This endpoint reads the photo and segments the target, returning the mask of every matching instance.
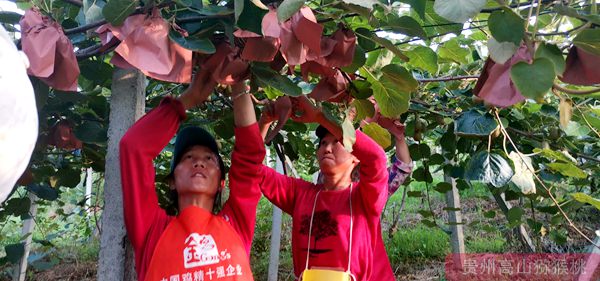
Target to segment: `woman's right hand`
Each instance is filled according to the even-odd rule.
[[[206,101],[218,83],[212,79],[208,71],[200,69],[194,76],[190,85],[179,98],[183,105],[186,110],[196,107]]]
[[[315,105],[305,96],[299,96],[301,97],[292,98],[292,107],[294,112],[291,116],[292,120],[303,123],[320,123],[323,119],[323,113],[321,109]]]

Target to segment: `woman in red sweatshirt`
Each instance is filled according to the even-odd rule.
[[[306,269],[325,269],[346,272],[353,276],[356,281],[369,281],[374,269],[374,265],[379,257],[374,256],[378,241],[380,216],[388,196],[387,184],[388,174],[386,167],[386,155],[379,145],[359,130],[356,131],[356,139],[351,153],[345,150],[342,141],[342,130],[338,125],[327,119],[321,110],[313,105],[306,98],[300,97],[295,111],[303,111],[302,117],[294,117],[295,121],[304,122],[315,122],[321,125],[316,132],[319,139],[319,145],[316,157],[325,180],[320,185],[299,179],[285,176],[266,166],[262,166],[258,174],[263,195],[293,218],[292,235],[292,247],[294,270],[297,279],[306,278]],[[359,164],[360,181],[352,182],[351,176],[353,169]],[[262,120],[266,122],[273,120]]]
[[[123,190],[125,220],[128,236],[134,248],[138,280],[166,280],[170,281],[203,280],[253,280],[249,262],[249,254],[255,226],[256,207],[261,195],[255,175],[260,169],[265,155],[264,145],[260,136],[251,99],[248,94],[240,94],[246,89],[242,83],[232,86],[235,124],[235,143],[229,174],[230,195],[219,214],[214,213],[220,193],[224,187],[225,170],[216,142],[209,133],[199,127],[188,127],[181,130],[176,140],[171,167],[170,186],[177,195],[178,216],[170,216],[159,207],[155,186],[155,173],[153,160],[169,142],[177,131],[181,122],[186,118],[186,110],[191,109],[205,101],[212,91],[216,84],[205,70],[196,76],[188,89],[178,98],[166,97],[158,107],[149,112],[130,128],[120,142],[120,160]]]

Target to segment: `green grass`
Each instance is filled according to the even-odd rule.
[[[437,228],[430,228],[420,225],[416,227],[408,229],[402,229],[396,232],[392,238],[386,244],[388,255],[392,264],[395,264],[407,262],[414,262],[415,259],[432,259],[441,260],[450,252],[449,237],[445,232]]]
[[[497,233],[493,237],[473,237],[465,241],[466,245],[466,249],[468,253],[501,253],[505,252],[507,247],[505,239]]]

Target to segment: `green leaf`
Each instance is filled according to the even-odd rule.
[[[5,202],[3,207],[8,214],[15,216],[22,216],[28,214],[29,212],[31,202],[29,198],[28,197],[25,197],[21,198],[13,198]]]
[[[468,63],[467,57],[470,53],[469,50],[460,46],[457,37],[451,39],[445,43],[439,48],[438,53],[439,57],[445,59],[455,62],[459,64],[464,64]]]
[[[263,89],[263,90],[268,99],[273,100],[277,98],[277,97],[284,96],[285,94],[278,90],[272,87],[268,86],[264,88]]]
[[[487,136],[498,127],[498,126],[494,118],[488,113],[483,114],[476,110],[469,110],[461,115],[455,122],[454,131],[456,135],[461,136],[473,136],[482,137]]]
[[[1,23],[12,24],[18,24],[22,16],[21,14],[15,12],[9,11],[0,11],[0,21]]]
[[[107,132],[106,128],[104,128],[100,122],[90,121],[85,121],[80,125],[75,127],[74,132],[77,138],[81,140],[82,142],[87,143],[104,144],[107,140]]]
[[[349,86],[350,92],[352,96],[358,99],[366,99],[372,96],[373,94],[372,84],[367,81],[363,80],[357,80],[359,79],[351,81],[352,85]]]
[[[375,42],[371,39],[371,38],[373,31],[363,27],[361,27],[354,30],[354,31],[357,36],[357,41],[359,46],[360,45],[363,49],[368,51],[373,50],[376,46]]]
[[[588,124],[581,124],[578,122],[573,121],[569,121],[564,131],[566,135],[576,137],[581,137],[586,135],[590,133],[591,131],[587,125]]]
[[[295,13],[299,11],[302,6],[303,6],[305,1],[303,0],[284,0],[279,6],[277,9],[277,15],[279,22],[283,22],[287,20],[292,17]]]
[[[351,4],[364,7],[365,8],[372,9],[373,5],[377,4],[379,3],[375,0],[342,0],[344,3]]]
[[[423,192],[421,191],[408,191],[407,194],[408,197],[423,197]]]
[[[56,175],[58,179],[58,186],[68,187],[73,188],[71,187],[76,187],[81,181],[81,171],[78,169],[62,168],[57,171]]]
[[[514,207],[510,209],[509,209],[506,216],[510,224],[519,224],[524,213],[522,208],[518,207]]]
[[[370,137],[376,142],[383,148],[385,149],[389,147],[392,143],[391,140],[391,136],[389,132],[378,124],[373,122],[366,125],[362,128],[363,132]]]
[[[512,177],[514,173],[509,163],[501,155],[494,153],[490,153],[486,151],[480,151],[473,155],[467,165],[464,176],[466,180],[479,181],[490,184],[496,187],[501,187],[508,183]]]
[[[449,124],[448,129],[445,133],[444,133],[440,139],[440,145],[444,153],[449,153],[453,156],[456,150],[456,136],[454,132],[454,126],[450,125]],[[448,157],[451,158],[453,157]]]
[[[119,26],[123,24],[124,20],[133,13],[138,5],[139,4],[137,0],[111,0],[102,8],[102,13],[105,19],[110,23],[115,26]]]
[[[410,93],[404,93],[396,91],[397,84],[383,77],[378,81],[371,81],[373,88],[373,93],[378,105],[380,109],[381,114],[386,117],[393,118],[398,118],[402,114],[407,111],[408,111],[410,99]]]
[[[434,215],[434,213],[428,210],[419,210],[418,213],[422,216],[427,218],[428,217],[433,217]]]
[[[566,231],[552,230],[549,234],[550,238],[557,244],[560,245],[564,245],[568,242],[567,241]]]
[[[395,64],[391,64],[386,66],[381,69],[383,76],[396,84],[397,90],[404,92],[412,92],[417,89],[418,83],[409,71],[403,67],[399,65]]]
[[[390,27],[391,31],[397,33],[404,34],[410,37],[418,37],[424,40],[427,40],[427,35],[421,26],[416,20],[409,16],[405,16],[399,17],[392,13],[388,15],[387,22],[380,27]]]
[[[434,188],[434,190],[443,194],[444,194],[449,191],[452,190],[452,186],[450,183],[446,182],[439,182]]]
[[[533,151],[534,153],[539,154],[550,160],[555,160],[574,163],[575,160],[571,157],[566,155],[561,152],[557,151],[553,151],[550,149],[543,149],[535,148]]]
[[[371,35],[371,39],[378,44],[394,53],[398,58],[404,61],[408,61],[408,57],[405,55],[403,53],[399,48],[390,41],[387,39],[379,37],[376,34],[372,33]]]
[[[351,65],[340,68],[345,72],[349,73],[353,73],[355,72],[366,63],[366,55],[364,50],[360,45],[356,45],[353,60]]]
[[[397,84],[385,77],[378,79],[365,69],[367,80],[371,83],[373,91],[374,97],[380,109],[381,114],[386,117],[397,118],[403,113],[407,111],[409,107],[410,98],[410,94],[396,91]]]
[[[169,33],[169,38],[179,45],[186,49],[205,54],[212,54],[216,52],[216,48],[210,39],[206,37],[201,37],[193,35],[192,36],[184,37],[178,32],[172,29]]]
[[[25,251],[24,247],[24,243],[18,243],[16,244],[11,244],[7,245],[4,247],[6,254],[6,259],[10,262],[14,264],[18,264],[23,256]]]
[[[520,45],[522,39],[524,35],[525,29],[524,20],[518,15],[509,9],[504,9],[502,10],[494,11],[490,16],[488,20],[488,26],[493,37],[499,42],[511,42],[516,45]]]
[[[431,151],[428,145],[424,143],[414,143],[409,146],[409,152],[413,160],[416,161],[429,158],[430,154],[431,156]]]
[[[457,35],[461,34],[463,27],[463,23],[453,23],[448,21],[437,14],[434,10],[434,1],[425,1],[426,5],[424,15],[424,19],[425,23],[429,25],[437,34],[444,34],[453,33]],[[434,33],[427,29],[426,30],[427,34],[434,35]]]
[[[510,76],[511,74],[511,79],[517,88],[523,96],[534,99],[543,97],[548,91],[552,87],[555,76],[556,76],[553,63],[549,59],[543,58],[536,58],[531,65],[524,61],[517,63],[511,67]]]
[[[425,219],[422,219],[421,222],[422,223],[426,226],[432,228],[437,227],[437,225],[434,221]]]
[[[582,203],[586,203],[591,205],[600,210],[600,200],[594,198],[587,194],[583,193],[571,193],[570,196],[575,200]]]
[[[248,0],[244,0],[244,8],[238,18],[236,22],[237,27],[241,29],[253,32],[257,34],[262,35],[262,20],[267,11],[263,10],[259,8]]]
[[[437,55],[431,48],[423,46],[418,46],[414,49],[406,52],[406,55],[409,59],[408,63],[413,66],[427,71],[434,76],[437,73],[438,69]]]
[[[444,163],[445,162],[445,158],[440,154],[436,154],[438,153],[431,155],[429,158],[429,164],[432,165],[440,165]]]
[[[535,54],[535,58],[545,58],[549,60],[553,63],[554,69],[556,75],[560,75],[564,72],[566,63],[561,50],[555,45],[543,42],[545,43],[540,44],[537,49]]]
[[[587,174],[582,170],[572,163],[565,163],[553,162],[555,163],[551,163],[547,164],[547,167],[555,171],[560,173],[565,176],[583,179],[587,178]]]
[[[477,15],[486,4],[488,0],[436,0],[434,3],[434,10],[437,14],[446,19],[452,22],[461,23],[465,23],[468,19]]]
[[[433,179],[429,169],[425,169],[424,167],[421,167],[413,171],[412,177],[417,181],[431,183],[433,182]]]
[[[280,74],[272,69],[268,67],[264,67],[257,64],[253,64],[250,69],[257,84],[264,88],[269,86],[274,88],[282,92],[287,95],[296,97],[302,95],[302,89],[291,81],[289,78]]]
[[[375,110],[374,106],[372,102],[368,100],[355,99],[351,102],[351,106],[354,106],[356,110],[356,114],[355,121],[358,121],[373,117],[374,113],[375,115]]]
[[[489,210],[491,211],[488,211],[483,214],[484,216],[484,217],[492,219],[496,216],[496,212],[493,210]]]
[[[589,53],[593,54],[600,57],[600,29],[595,29],[588,29],[584,30],[577,35],[574,39],[573,44],[580,48],[581,48]]]
[[[50,186],[46,185],[42,185],[34,184],[35,185],[31,185],[27,186],[27,190],[32,192],[36,194],[39,198],[50,201],[53,201],[57,199],[59,195],[56,189],[50,187]]]

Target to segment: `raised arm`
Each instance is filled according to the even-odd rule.
[[[359,174],[360,172],[359,192],[366,208],[371,215],[379,217],[386,203],[388,196],[388,187],[387,183],[388,179],[387,162],[387,158],[383,149],[373,140],[357,129],[356,134],[356,141],[353,147],[352,154],[356,156],[360,162]]]
[[[256,213],[257,204],[261,196],[258,173],[262,165],[262,162],[265,156],[265,148],[256,123],[256,118],[253,104],[250,95],[244,93],[246,89],[245,84],[241,83],[232,86],[232,94],[234,115],[235,133],[235,141],[234,150],[232,156],[232,162],[229,174],[230,195],[223,209],[222,214],[232,221],[232,225],[240,235],[246,248],[249,255],[255,227]]]

